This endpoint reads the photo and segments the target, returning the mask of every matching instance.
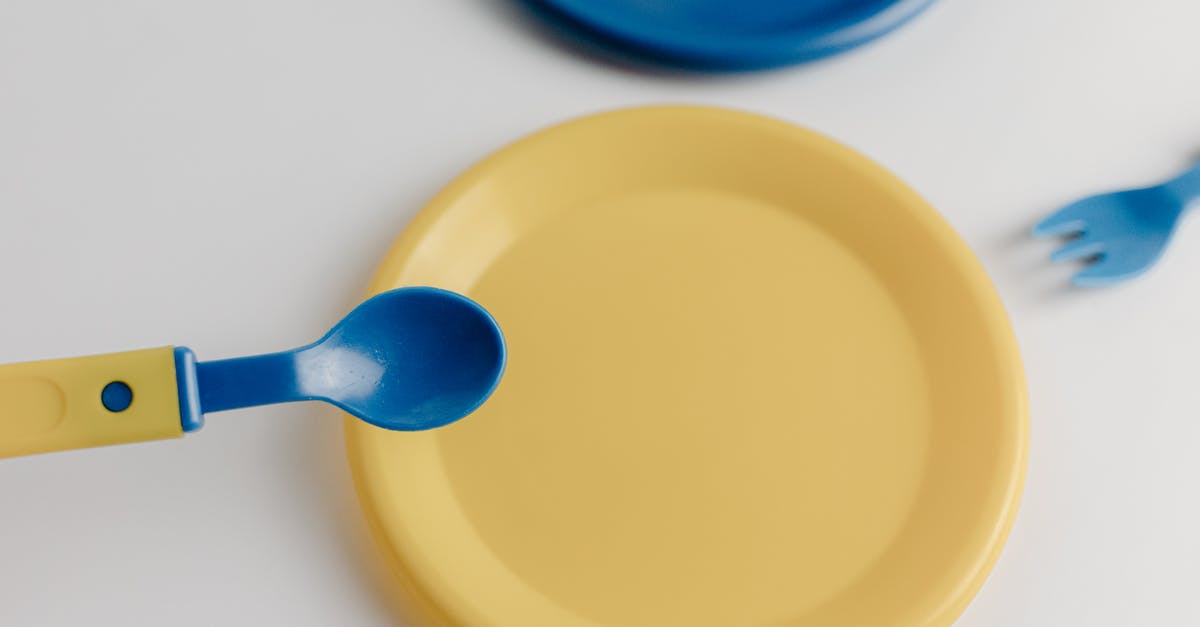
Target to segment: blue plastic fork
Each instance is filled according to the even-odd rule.
[[[1034,228],[1034,235],[1039,237],[1062,236],[1069,240],[1051,255],[1053,261],[1083,260],[1086,265],[1071,279],[1075,285],[1085,287],[1105,286],[1133,278],[1145,272],[1160,259],[1184,212],[1191,203],[1200,198],[1200,164],[1160,185],[1092,196],[1072,203],[1045,219]]]

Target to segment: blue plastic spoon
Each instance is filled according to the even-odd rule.
[[[189,348],[171,347],[105,355],[0,366],[0,457],[172,437],[200,429],[207,413],[268,404],[313,400],[328,402],[373,425],[392,430],[423,430],[445,425],[469,415],[492,394],[501,377],[507,357],[502,332],[488,312],[464,296],[435,288],[417,287],[388,291],[363,302],[317,342],[288,352],[199,363]]]

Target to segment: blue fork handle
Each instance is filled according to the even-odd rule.
[[[1184,204],[1200,199],[1200,162],[1196,162],[1191,168],[1167,182],[1163,186],[1169,189],[1179,197]]]

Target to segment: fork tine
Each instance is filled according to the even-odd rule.
[[[1122,262],[1115,258],[1104,256],[1075,274],[1072,279],[1072,283],[1079,287],[1101,287],[1110,285],[1134,278],[1146,272],[1150,265],[1135,265]]]
[[[1051,260],[1056,262],[1067,261],[1086,258],[1101,254],[1104,250],[1103,243],[1089,239],[1086,235],[1068,242],[1051,254]]]
[[[1070,204],[1044,219],[1033,228],[1033,235],[1037,237],[1048,237],[1066,235],[1084,230],[1088,214],[1097,203],[1098,197],[1091,197]]]

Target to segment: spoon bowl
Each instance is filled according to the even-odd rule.
[[[385,292],[360,304],[319,341],[296,352],[297,382],[305,396],[322,399],[373,425],[392,430],[418,430],[442,426],[470,414],[486,400],[498,384],[504,368],[506,350],[501,330],[488,312],[465,296],[434,288],[418,287]]]

